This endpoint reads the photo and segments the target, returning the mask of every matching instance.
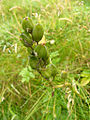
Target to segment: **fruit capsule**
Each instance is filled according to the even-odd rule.
[[[43,28],[41,24],[36,24],[33,29],[32,36],[33,40],[37,42],[38,42],[42,39],[44,32]]]
[[[20,39],[23,44],[23,45],[27,47],[32,46],[33,43],[31,34],[24,32],[20,35]]]
[[[46,46],[40,44],[36,46],[35,51],[37,53],[38,57],[42,59],[44,61],[46,61],[47,60],[49,56]]]
[[[27,17],[23,19],[22,24],[22,28],[26,31],[24,32],[32,33],[34,25],[31,18]]]

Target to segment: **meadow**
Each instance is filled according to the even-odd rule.
[[[29,0],[0,0],[0,120],[89,120],[89,112],[90,106],[89,108],[90,97],[90,57],[90,1],[88,0]],[[50,82],[46,80],[36,71],[28,72],[29,67],[28,58],[29,55],[27,50],[20,41],[20,34],[22,31],[22,21],[25,16],[31,17],[34,23],[40,22],[44,29],[44,35],[41,41],[45,43],[48,49],[52,62],[57,68],[58,72],[54,79]]]

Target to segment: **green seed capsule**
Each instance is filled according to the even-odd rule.
[[[30,56],[29,63],[32,68],[32,69],[36,69],[40,66],[38,66],[39,62],[38,58],[34,56]]]
[[[42,69],[41,72],[42,76],[43,76],[48,79],[51,77],[55,78],[54,77],[56,76],[57,72],[56,66],[52,64],[49,64],[46,68]]]
[[[47,68],[47,70],[48,68],[50,72],[51,70],[51,76],[55,77],[57,73],[57,69],[55,65],[53,64],[49,64]]]
[[[42,39],[44,32],[43,28],[41,24],[36,24],[34,27],[32,34],[33,40],[37,42],[38,42]]]
[[[33,42],[31,34],[24,32],[20,35],[20,39],[24,46],[28,47],[32,46]]]
[[[34,25],[32,21],[33,20],[28,17],[27,17],[25,18],[24,18],[22,22],[22,26],[25,31],[25,32],[32,33]]]
[[[36,46],[35,51],[37,53],[38,57],[45,61],[47,60],[49,56],[46,46],[40,44]]]

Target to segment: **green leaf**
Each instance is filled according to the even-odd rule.
[[[26,68],[28,67],[24,68],[23,68],[19,75],[22,76],[22,82],[30,82],[28,81],[32,78],[35,78],[35,75],[34,75],[32,70],[31,67]]]
[[[85,70],[87,71],[83,71],[81,74],[81,77],[90,77],[90,70]]]
[[[30,78],[28,77],[24,78],[22,78],[22,82],[29,82]]]
[[[59,52],[58,51],[54,51],[56,52],[52,52],[50,55],[50,58],[53,59],[55,57],[59,56]]]
[[[86,86],[90,81],[90,77],[86,78],[82,78],[81,82],[81,86]]]
[[[31,71],[32,71],[32,70],[31,66],[28,66],[28,70]]]
[[[30,76],[31,78],[35,78],[35,75],[31,72],[30,71]]]

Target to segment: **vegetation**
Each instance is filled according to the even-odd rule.
[[[0,120],[89,120],[89,101],[90,101],[89,97],[90,93],[89,94],[90,89],[89,84],[90,86],[90,25],[90,4],[89,0],[71,0],[73,1],[67,0],[23,0],[1,0],[0,3]],[[28,57],[31,49],[27,49],[27,44],[25,48],[20,39],[20,33],[24,32],[21,37],[27,34],[23,31],[22,22],[23,18],[28,17],[32,18],[34,24],[39,23],[43,25],[44,31],[44,35],[41,41],[39,41],[39,44],[46,44],[50,59],[53,63],[52,67],[52,71],[51,76],[54,78],[47,80],[44,76],[48,76],[48,72],[45,72],[43,68],[42,75],[30,66]],[[31,41],[33,36],[28,35]],[[31,58],[36,62],[37,58]],[[47,71],[50,69],[47,66]],[[32,29],[29,31],[32,32]],[[57,74],[53,73],[57,72]]]

